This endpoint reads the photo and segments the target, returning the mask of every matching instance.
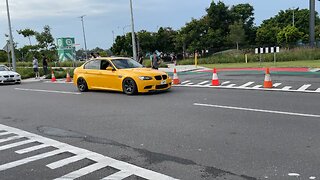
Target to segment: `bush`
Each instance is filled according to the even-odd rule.
[[[151,68],[151,60],[144,60],[143,63],[144,66],[147,67]],[[166,68],[169,66],[163,62],[162,61],[159,67],[162,68]]]

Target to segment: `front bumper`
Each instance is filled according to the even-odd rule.
[[[172,82],[171,78],[169,78],[165,80],[139,80],[137,84],[138,86],[138,92],[144,93],[147,92],[162,91],[167,90],[171,88]]]
[[[2,77],[0,79],[0,84],[12,84],[21,83],[21,78],[15,78],[17,77],[12,78],[8,78]]]

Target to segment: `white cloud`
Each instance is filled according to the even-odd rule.
[[[40,19],[52,17],[59,17],[78,16],[83,14],[92,15],[90,16],[97,15],[114,11],[121,11],[123,6],[122,2],[116,1],[94,0],[33,0],[9,0],[10,10],[12,20],[13,19],[20,19],[22,20],[35,18]],[[1,18],[6,18],[6,7],[4,2],[0,6],[1,14]]]

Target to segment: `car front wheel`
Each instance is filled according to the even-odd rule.
[[[78,89],[80,92],[84,92],[88,91],[88,87],[86,82],[84,78],[79,78],[77,81],[77,85]]]
[[[137,93],[137,86],[135,82],[132,78],[125,78],[123,81],[122,85],[123,89],[123,92],[128,95],[133,95]]]

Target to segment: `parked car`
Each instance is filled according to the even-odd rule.
[[[10,84],[8,83],[15,84],[13,83],[20,84],[21,82],[21,75],[18,73],[11,70],[7,66],[3,65],[0,65],[0,84]]]
[[[129,95],[138,93],[142,93],[152,91],[160,91],[170,89],[172,81],[170,77],[164,72],[147,68],[130,58],[118,57],[103,57],[90,60],[74,70],[74,74],[73,78],[74,84],[78,87],[79,91],[83,92],[89,90],[106,90],[121,91]]]

